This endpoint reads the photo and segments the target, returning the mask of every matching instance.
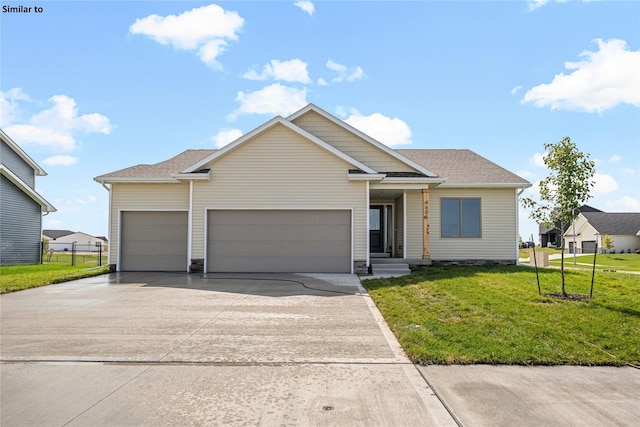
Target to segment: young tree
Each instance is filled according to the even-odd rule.
[[[549,227],[560,221],[562,232],[577,214],[579,207],[585,203],[590,197],[590,191],[594,184],[593,179],[595,172],[595,162],[588,159],[589,155],[581,152],[569,137],[564,137],[561,141],[554,143],[545,143],[544,148],[547,153],[544,157],[544,162],[549,170],[549,175],[540,182],[540,202],[535,201],[531,198],[526,198],[522,200],[524,207],[532,209],[530,217],[539,223]],[[561,279],[562,295],[567,296],[565,288],[564,259],[564,236],[561,235]]]
[[[610,250],[614,248],[614,244],[613,239],[610,235],[603,235],[602,238],[602,249],[606,250],[606,257],[609,257]]]

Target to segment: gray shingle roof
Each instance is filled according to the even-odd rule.
[[[597,231],[602,235],[636,235],[640,230],[640,213],[635,212],[631,213],[617,213],[595,212],[582,212],[582,214]]]
[[[172,174],[178,173],[217,151],[213,149],[189,149],[165,161],[154,164],[141,164],[102,175],[94,178],[97,181],[110,178],[169,178]]]
[[[69,235],[74,233],[73,231],[69,230],[50,230],[46,229],[42,231],[42,234],[47,237],[53,239],[55,239]]]
[[[528,181],[511,172],[468,149],[398,149],[397,152],[443,177],[448,178],[447,184],[519,184],[528,185]]]

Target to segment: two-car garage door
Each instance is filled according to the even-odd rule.
[[[351,212],[347,210],[211,210],[207,216],[207,271],[212,272],[339,272],[349,273],[351,269]]]

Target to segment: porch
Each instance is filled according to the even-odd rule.
[[[395,264],[416,265],[427,265],[431,264],[429,249],[429,200],[430,190],[423,185],[418,188],[410,187],[387,188],[389,185],[371,185],[369,192],[368,236],[367,267],[385,265],[390,266]]]

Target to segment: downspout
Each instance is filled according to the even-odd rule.
[[[193,224],[192,226],[193,220],[193,187],[194,181],[190,179],[189,198],[189,202],[188,225],[188,234],[187,263],[187,272],[191,272],[190,270],[192,255],[192,230]]]

